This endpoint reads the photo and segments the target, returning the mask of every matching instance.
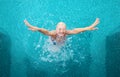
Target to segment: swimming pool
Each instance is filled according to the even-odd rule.
[[[68,0],[58,0],[60,1],[52,0],[40,0],[28,1],[30,0],[19,1],[15,0],[11,1],[6,1],[0,0],[0,77],[119,77],[120,67],[120,62],[119,58],[120,50],[120,23],[119,18],[120,20],[120,1],[118,0],[97,0],[76,0],[72,1]],[[49,30],[51,30],[55,29],[57,23],[61,21],[65,22],[67,25],[67,29],[72,29],[78,27],[85,27],[92,24],[97,17],[101,18],[100,19],[99,30],[93,31],[89,31],[74,35],[67,36],[67,39],[65,44],[66,45],[59,49],[57,46],[52,46],[48,44],[48,37],[38,32],[32,32],[27,29],[23,22],[24,19],[27,19],[31,24],[36,25],[39,27],[45,28]],[[56,50],[60,52],[50,52],[53,51]]]

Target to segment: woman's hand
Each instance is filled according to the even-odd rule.
[[[96,27],[100,22],[99,18],[96,18],[95,22],[90,26],[88,27],[89,29],[87,30],[97,30],[99,28],[97,27]]]
[[[29,22],[25,19],[24,22],[26,26],[30,28],[31,27],[32,27]]]
[[[98,18],[96,18],[95,23],[96,25],[100,23],[100,19]]]
[[[24,21],[25,25],[30,29],[28,30],[37,31],[38,29],[38,27],[32,26],[26,19]]]

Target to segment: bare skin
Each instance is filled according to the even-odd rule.
[[[66,30],[66,24],[63,22],[59,22],[56,27],[56,30],[49,31],[43,28],[40,28],[32,25],[26,20],[24,20],[25,25],[31,30],[34,31],[38,31],[46,35],[50,36],[55,40],[58,42],[62,41],[62,40],[66,35],[77,34],[81,32],[88,31],[96,30],[97,28],[96,27],[99,23],[100,22],[98,17],[97,19],[96,17],[96,21],[95,19],[94,23],[87,27],[81,28],[76,28],[72,30]],[[59,36],[59,38],[56,37]]]

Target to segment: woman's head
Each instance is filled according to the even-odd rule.
[[[63,22],[59,22],[56,27],[56,31],[57,35],[61,36],[65,36],[66,30],[66,24]]]

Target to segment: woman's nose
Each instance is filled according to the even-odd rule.
[[[61,33],[64,31],[60,30]]]

